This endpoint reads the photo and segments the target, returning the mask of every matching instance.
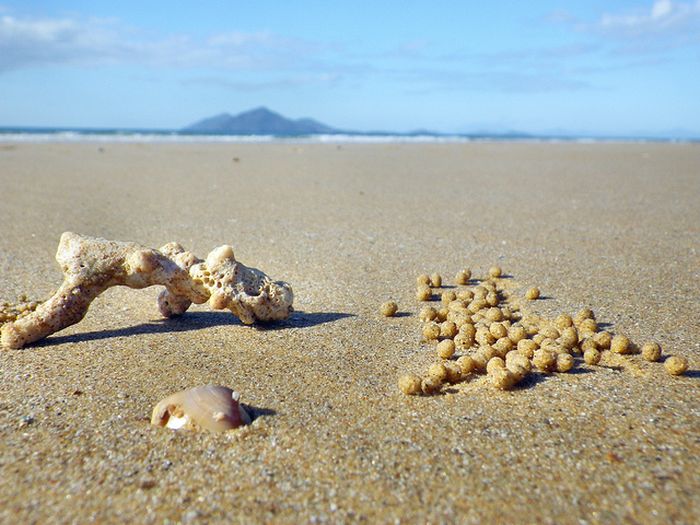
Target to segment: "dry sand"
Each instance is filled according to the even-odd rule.
[[[83,321],[34,347],[0,352],[0,523],[91,522],[235,522],[692,523],[700,514],[700,146],[665,144],[482,144],[430,145],[228,145],[0,144],[0,300],[46,296],[62,278],[53,258],[60,234],[65,230],[158,246],[175,239],[202,256],[217,244],[233,243],[238,258],[294,285],[296,311],[288,322],[263,330],[243,326],[228,314],[195,308],[178,320],[161,321],[154,303],[158,290],[112,289],[97,299]],[[620,358],[616,367],[578,366],[575,373],[535,378],[513,392],[497,392],[478,378],[436,397],[406,397],[397,390],[397,376],[408,371],[421,372],[434,358],[432,347],[420,344],[414,284],[417,273],[439,271],[449,278],[466,265],[480,275],[497,262],[523,286],[539,285],[546,297],[534,306],[545,315],[592,306],[599,319],[639,342],[657,339],[667,352],[687,356],[692,371],[678,378],[636,356]],[[148,425],[151,407],[168,393],[209,382],[237,388],[258,417],[249,428],[224,434],[180,433]],[[388,320],[378,316],[378,305],[393,297],[406,315]]]

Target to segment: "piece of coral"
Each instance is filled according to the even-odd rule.
[[[158,298],[158,306],[163,316],[171,317],[183,314],[192,303],[199,304],[207,302],[212,309],[219,310],[228,309],[245,324],[252,324],[256,321],[271,321],[286,319],[292,311],[293,291],[286,282],[273,281],[262,271],[245,266],[236,260],[231,246],[223,245],[211,251],[205,260],[199,259],[177,243],[169,243],[157,250],[129,242],[110,241],[66,232],[61,237],[56,258],[63,272],[64,280],[60,287],[48,300],[37,306],[34,311],[2,326],[0,340],[3,347],[20,348],[76,323],[84,317],[91,302],[109,287],[120,285],[138,289],[156,285],[165,286]]]

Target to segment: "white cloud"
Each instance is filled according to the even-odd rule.
[[[700,0],[693,3],[689,2],[674,2],[670,0],[656,0],[651,6],[645,9],[621,13],[606,13],[601,16],[597,24],[598,29],[608,33],[619,33],[623,36],[638,36],[667,33],[679,31],[700,30]]]
[[[19,18],[7,14],[0,16],[0,72],[24,68],[70,64],[89,66],[113,64],[131,64],[168,67],[203,68],[219,68],[237,70],[291,69],[307,67],[306,61],[323,53],[324,47],[304,40],[285,37],[268,32],[232,32],[214,35],[201,40],[196,40],[187,35],[147,36],[112,19],[79,18]]]

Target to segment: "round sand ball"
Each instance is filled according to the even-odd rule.
[[[507,333],[507,329],[503,324],[498,322],[494,322],[489,326],[489,330],[493,336],[497,339],[504,337],[506,337]]]
[[[430,277],[431,285],[432,287],[439,288],[442,286],[442,279],[441,275],[437,273],[433,273]]]
[[[458,329],[455,323],[451,321],[445,321],[440,324],[440,337],[447,338],[453,338],[458,334]]]
[[[528,366],[527,368],[518,364],[514,364],[510,366],[507,366],[507,370],[514,376],[516,384],[521,381],[529,374],[531,370],[529,365],[531,364],[527,360]]]
[[[438,339],[440,335],[440,325],[433,321],[426,323],[423,327],[422,333],[424,338],[429,341]]]
[[[574,364],[574,358],[570,354],[564,353],[558,353],[556,360],[556,371],[560,373],[564,373],[569,372],[573,368]]]
[[[502,337],[497,340],[492,346],[496,351],[498,356],[504,357],[505,355],[513,349],[514,345],[512,341],[507,337]]]
[[[498,295],[494,292],[490,292],[486,295],[485,300],[486,302],[489,306],[494,307],[498,305],[499,304],[499,300]]]
[[[470,279],[470,273],[467,272],[469,271],[459,271],[455,276],[455,283],[459,285],[467,285]]]
[[[560,331],[566,328],[573,326],[573,320],[570,315],[566,314],[561,314],[555,318],[554,324]]]
[[[511,321],[513,318],[513,314],[512,309],[508,306],[507,305],[500,308],[504,319],[505,320]]]
[[[560,337],[560,333],[555,327],[551,326],[547,326],[541,329],[540,329],[539,333],[545,337],[546,338],[552,339],[554,340]]]
[[[459,328],[465,324],[470,324],[471,320],[470,316],[461,312],[449,311],[448,315],[446,320],[454,322],[457,327]]]
[[[449,311],[460,312],[468,314],[467,306],[464,302],[456,298],[446,303],[446,305]]]
[[[492,373],[492,371],[496,368],[505,368],[505,360],[500,357],[497,356],[492,358],[488,361],[486,368],[487,373]]]
[[[508,336],[515,345],[521,340],[526,338],[527,334],[523,326],[511,326],[508,330]]]
[[[416,279],[416,283],[419,288],[421,285],[430,286],[431,283],[430,276],[426,274],[420,274]]]
[[[472,359],[474,363],[474,371],[485,371],[488,361],[494,357],[496,357],[496,351],[489,345],[483,345],[478,348],[476,352],[472,355]]]
[[[527,336],[529,337],[533,337],[538,334],[539,330],[539,326],[538,325],[531,323],[527,322],[523,324],[523,326],[526,331]]]
[[[595,319],[594,312],[589,308],[582,308],[573,318],[575,326],[576,325],[580,324],[583,320],[588,319]]]
[[[417,288],[416,295],[416,299],[419,301],[429,301],[432,297],[432,291],[430,287],[426,285],[421,285]]]
[[[537,368],[542,371],[547,372],[551,371],[555,367],[557,360],[557,354],[549,349],[540,348],[534,352],[532,363]]]
[[[426,306],[421,309],[419,315],[419,319],[424,322],[432,321],[437,317],[437,313],[436,309],[430,306]]]
[[[388,301],[381,305],[380,311],[383,316],[390,317],[394,316],[398,310],[397,302],[392,301]]]
[[[438,309],[437,310],[437,314],[436,321],[441,322],[441,323],[447,320],[447,316],[449,312],[448,308],[444,306]]]
[[[474,293],[470,290],[466,289],[467,290],[461,290],[457,292],[457,297],[458,299],[466,302],[467,304],[472,301],[474,297]]]
[[[409,395],[417,395],[422,392],[421,383],[421,378],[415,374],[407,374],[400,377],[398,382],[399,388],[404,394]]]
[[[594,334],[593,339],[597,345],[601,349],[609,349],[611,345],[612,337],[610,333],[606,331],[602,331]]]
[[[561,345],[567,348],[573,348],[578,342],[578,334],[576,329],[572,326],[563,329],[558,340]]]
[[[490,333],[489,329],[485,327],[480,327],[482,328],[477,329],[475,338],[477,342],[481,345],[489,345],[493,344],[496,340],[494,336]]]
[[[587,338],[582,342],[580,346],[581,350],[585,353],[586,350],[593,349],[598,349],[598,346],[594,339],[595,338]]]
[[[535,300],[539,298],[540,296],[540,291],[538,287],[532,287],[527,290],[525,294],[525,298],[529,300]]]
[[[427,376],[441,382],[444,382],[447,376],[447,369],[443,363],[433,363],[428,369]]]
[[[629,338],[624,335],[618,334],[613,337],[611,341],[610,349],[613,353],[624,354],[629,353],[631,344]]]
[[[456,300],[456,293],[451,290],[447,290],[449,291],[444,291],[441,295],[441,302],[445,305],[449,305],[449,303],[455,300]]]
[[[506,367],[513,371],[515,367],[523,367],[528,373],[531,369],[531,363],[529,359],[520,353],[516,351],[512,351],[507,354],[505,359]]]
[[[470,336],[461,332],[459,332],[454,338],[454,344],[461,349],[465,349],[469,348],[473,346],[475,341],[473,336]]]
[[[445,367],[447,371],[446,381],[451,384],[457,383],[461,381],[463,377],[461,368],[455,361],[445,362]]]
[[[587,318],[589,319],[583,319],[579,324],[578,328],[579,332],[587,333],[595,333],[598,329],[596,321],[593,319]]]
[[[502,273],[502,271],[501,267],[496,265],[491,267],[488,272],[489,276],[493,278],[497,278],[501,277]]]
[[[601,353],[599,350],[592,348],[586,350],[583,354],[583,358],[585,363],[589,365],[596,365],[600,362],[601,358]]]
[[[475,363],[471,356],[463,355],[457,359],[456,363],[460,368],[462,372],[463,376],[465,376],[473,372],[475,368]]]
[[[642,346],[641,351],[642,357],[646,360],[652,362],[656,362],[660,360],[661,354],[661,348],[659,344],[655,342],[647,342]]]
[[[464,334],[472,338],[476,337],[476,329],[474,325],[470,323],[465,323],[459,327],[459,332],[460,334]]]
[[[682,375],[688,368],[688,362],[686,358],[679,356],[670,356],[665,360],[664,365],[667,371],[672,375]]]
[[[494,322],[502,321],[503,317],[502,313],[500,309],[496,307],[492,307],[487,310],[486,314],[486,318],[491,321]]]
[[[429,376],[421,380],[421,389],[424,395],[432,395],[439,392],[442,387],[443,381],[430,376]]]
[[[519,353],[520,353],[528,359],[533,359],[534,354],[538,347],[534,341],[530,339],[523,339],[517,343],[517,349]]]
[[[517,378],[512,372],[505,368],[497,368],[492,371],[488,376],[489,380],[493,386],[501,390],[508,390],[514,387],[517,382]]]
[[[439,342],[436,349],[438,356],[443,359],[449,359],[454,355],[455,351],[455,342],[450,339],[446,339]]]

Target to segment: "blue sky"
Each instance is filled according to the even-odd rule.
[[[0,125],[163,128],[176,128],[223,111],[236,113],[262,104],[291,117],[312,117],[332,126],[349,129],[406,131],[421,128],[452,132],[520,130],[534,132],[568,131],[597,134],[668,133],[683,129],[700,135],[700,0],[598,1],[370,1],[222,2],[108,1],[0,1]]]

